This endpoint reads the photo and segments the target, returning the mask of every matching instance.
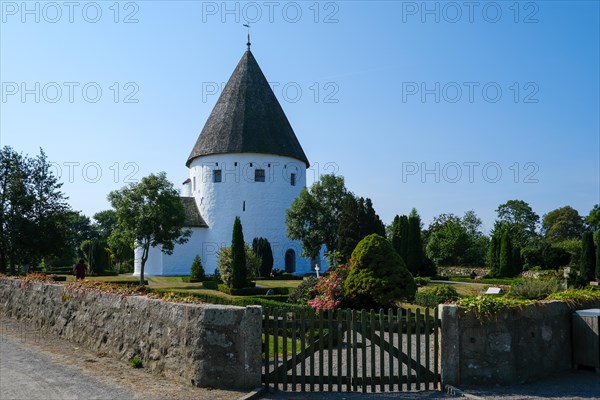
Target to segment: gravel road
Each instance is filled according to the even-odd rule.
[[[48,356],[25,348],[20,341],[9,335],[3,335],[0,345],[0,395],[1,399],[29,399],[33,400],[58,399],[77,399],[82,398],[97,399],[133,398],[133,393],[120,387],[104,383],[74,368],[54,363]]]
[[[232,400],[244,396],[247,392],[205,389],[177,383],[143,369],[134,369],[126,362],[117,360],[52,335],[33,329],[25,324],[0,316],[0,399],[7,400],[42,399],[46,400],[99,399],[124,399],[165,400],[178,399],[213,400]]]

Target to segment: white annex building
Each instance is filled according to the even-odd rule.
[[[265,237],[272,247],[275,268],[298,274],[308,273],[319,260],[309,260],[301,257],[301,243],[287,239],[285,221],[286,211],[305,185],[308,160],[286,116],[251,51],[248,43],[248,49],[239,62],[212,111],[186,162],[190,177],[183,183],[182,200],[186,210],[186,226],[194,232],[186,244],[176,246],[172,255],[166,255],[157,248],[152,248],[145,266],[145,275],[189,275],[194,257],[200,255],[205,271],[210,274],[217,268],[217,252],[221,246],[230,246],[234,219],[240,216],[246,243],[251,244],[254,237]],[[134,275],[140,275],[141,250],[136,250]]]

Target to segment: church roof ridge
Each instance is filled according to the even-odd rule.
[[[195,158],[213,154],[240,153],[247,153],[270,154],[290,157],[304,162],[308,168],[309,162],[281,106],[251,51],[247,49],[237,65],[206,122],[190,154],[186,163],[188,167]]]

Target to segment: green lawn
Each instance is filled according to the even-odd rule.
[[[278,287],[289,288],[296,288],[303,280],[268,280],[256,279],[255,281],[257,286],[263,287],[274,288]]]
[[[430,283],[426,286],[428,287],[447,284],[454,288],[460,296],[475,296],[480,294],[492,285],[488,284],[474,283],[439,283]]]

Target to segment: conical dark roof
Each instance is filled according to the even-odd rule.
[[[291,157],[300,160],[309,166],[308,160],[286,116],[251,51],[247,50],[239,62],[212,111],[187,161],[187,166],[197,157],[213,154],[232,153],[250,153],[271,154]]]

